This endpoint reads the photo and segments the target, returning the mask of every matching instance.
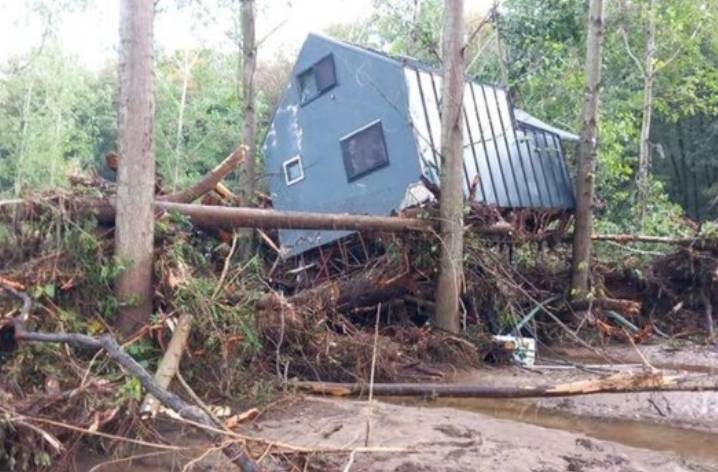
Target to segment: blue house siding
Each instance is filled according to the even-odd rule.
[[[374,51],[357,47],[317,35],[309,35],[301,50],[289,84],[280,101],[264,143],[266,176],[274,207],[278,210],[386,215],[418,199],[432,198],[430,193],[418,184],[421,175],[439,184],[441,140],[440,108],[441,78],[439,71],[409,58],[396,59]],[[544,123],[525,112],[514,108],[505,89],[467,80],[463,113],[464,125],[464,191],[467,196],[475,178],[479,177],[475,200],[502,208],[546,208],[569,209],[574,207],[573,187],[566,168],[561,140],[576,140],[575,136]],[[350,234],[343,231],[280,230],[279,237],[285,256],[292,256]],[[300,159],[302,163],[289,166],[289,184],[284,169],[293,160]],[[372,124],[381,123],[382,137]],[[360,138],[356,134],[363,129],[368,130]]]
[[[264,145],[268,185],[272,195],[274,207],[281,210],[325,212],[344,212],[388,215],[399,206],[409,185],[419,180],[421,170],[407,112],[408,102],[401,64],[377,54],[310,34],[302,49],[289,85],[279,104]],[[381,121],[389,164],[351,182],[347,178],[341,148],[340,139],[377,120]],[[304,105],[300,105],[298,74],[329,54],[333,56],[337,85]],[[348,232],[284,230],[279,233],[281,243],[291,256],[343,236]],[[292,185],[286,185],[283,167],[285,161],[298,155],[302,158],[304,179]]]

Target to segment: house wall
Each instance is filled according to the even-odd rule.
[[[278,106],[264,144],[266,178],[275,208],[281,210],[364,213],[378,215],[388,215],[401,204],[408,186],[418,181],[421,174],[414,137],[409,121],[407,92],[401,65],[381,55],[311,34],[302,48],[289,85]],[[389,165],[353,181],[348,181],[341,152],[340,139],[378,119],[382,122]],[[333,54],[337,86],[305,105],[300,105],[297,75],[330,53]],[[289,257],[348,234],[342,231],[281,230],[278,235]],[[282,163],[298,154],[302,157],[304,180],[290,186],[286,185]]]

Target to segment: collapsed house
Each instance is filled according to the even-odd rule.
[[[441,72],[412,58],[397,58],[311,33],[303,45],[289,83],[277,107],[263,146],[267,182],[274,208],[293,211],[386,215],[431,200],[432,195],[423,182],[439,185],[441,137],[440,111],[441,95]],[[562,141],[577,141],[577,136],[551,126],[515,107],[504,89],[467,80],[464,94],[464,194],[478,202],[504,209],[535,208],[571,210],[574,205],[573,188],[566,165]],[[282,252],[288,258],[351,234],[347,231],[286,230],[278,231]]]

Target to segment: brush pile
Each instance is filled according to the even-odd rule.
[[[267,399],[290,379],[366,383],[372,376],[376,382],[405,382],[442,379],[449,369],[475,366],[487,359],[509,359],[491,339],[493,334],[531,336],[544,345],[581,339],[590,342],[610,337],[641,342],[652,336],[704,335],[716,298],[718,260],[708,244],[700,248],[682,245],[678,251],[634,267],[597,260],[594,270],[595,298],[582,305],[566,303],[569,253],[562,241],[571,216],[563,213],[505,212],[473,204],[468,213],[461,337],[430,329],[439,245],[429,231],[393,232],[363,231],[298,257],[283,259],[273,230],[258,231],[261,243],[252,259],[238,257],[239,236],[223,227],[209,228],[173,211],[158,214],[154,265],[155,311],[151,322],[124,343],[125,349],[152,373],[172,336],[171,327],[180,314],[192,314],[194,321],[180,370],[186,383],[208,403],[232,400],[247,404]],[[0,449],[0,465],[16,470],[69,467],[69,459],[82,438],[97,431],[139,437],[155,435],[137,413],[143,394],[139,383],[98,352],[48,344],[15,344],[11,320],[18,312],[18,302],[0,290],[0,438],[6,447]],[[112,333],[119,302],[113,294],[113,283],[124,264],[113,258],[113,226],[100,215],[86,211],[88,200],[110,201],[113,186],[96,178],[76,178],[73,189],[26,197],[21,206],[0,202],[0,285],[28,293],[35,302],[26,325],[49,332]],[[201,197],[206,205],[235,205],[235,198],[214,176],[191,191],[158,196],[158,201],[178,202]],[[431,218],[437,209],[430,205],[404,214]],[[112,440],[95,440],[93,446],[104,451],[118,447]],[[43,417],[51,420],[42,424],[30,418]],[[189,393],[173,387],[183,397]]]

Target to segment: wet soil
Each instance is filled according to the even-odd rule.
[[[494,470],[543,472],[564,471],[718,471],[718,392],[666,392],[662,393],[600,394],[566,398],[526,399],[521,400],[392,398],[375,401],[369,409],[366,401],[325,398],[297,398],[295,402],[266,412],[256,424],[244,427],[245,433],[284,443],[333,452],[310,455],[308,470],[337,471],[461,471]],[[499,367],[453,373],[446,381],[506,385],[523,385],[568,382],[595,376],[599,373],[643,369],[643,360],[633,347],[617,346],[605,350],[609,360],[592,352],[573,348],[553,349],[554,359],[540,354],[537,368]],[[678,374],[696,376],[716,382],[718,363],[718,349],[707,347],[641,346],[644,357],[656,368],[671,368]],[[209,446],[194,433],[179,430],[167,436],[172,443],[187,445],[181,453],[137,459],[133,462],[103,466],[96,470],[110,472],[129,471],[156,472],[182,469],[181,465],[202,454]],[[216,471],[231,469],[225,458],[215,451],[199,461],[190,470]],[[269,470],[289,470],[270,454],[261,464]],[[85,471],[108,458],[88,458],[76,469]],[[582,369],[566,366],[565,360],[590,366]],[[364,449],[368,432],[368,449]]]

